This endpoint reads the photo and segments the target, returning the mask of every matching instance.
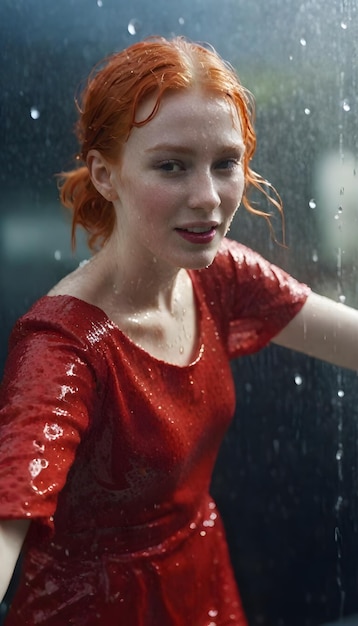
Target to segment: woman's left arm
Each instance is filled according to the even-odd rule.
[[[301,310],[283,330],[271,340],[275,344],[301,352],[313,357],[329,362],[335,365],[358,371],[358,311],[342,304],[333,301],[325,297],[311,292]]]

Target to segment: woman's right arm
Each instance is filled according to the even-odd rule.
[[[29,520],[22,520],[4,520],[0,521],[0,561],[1,565],[0,572],[0,602],[2,601],[8,588],[18,558],[29,526]]]

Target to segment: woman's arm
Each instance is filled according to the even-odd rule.
[[[2,601],[8,588],[17,560],[30,523],[28,520],[4,520],[0,522],[0,561],[1,565],[0,570],[0,602]]]
[[[331,363],[335,365],[358,371],[358,311],[342,304],[334,302],[328,298],[311,293],[302,309],[293,319],[272,341],[273,343],[302,352],[308,355]]]

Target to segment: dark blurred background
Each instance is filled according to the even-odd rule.
[[[149,35],[184,35],[196,40],[209,42],[236,68],[244,84],[256,95],[257,107],[258,152],[253,166],[279,189],[285,206],[287,248],[273,241],[264,222],[240,211],[230,235],[253,247],[322,294],[358,307],[358,180],[356,176],[358,131],[357,81],[358,75],[358,0],[220,0],[155,0],[0,0],[1,87],[0,94],[1,151],[0,156],[1,205],[0,216],[0,369],[5,361],[9,332],[17,317],[62,276],[89,255],[82,237],[75,255],[71,253],[69,217],[59,205],[54,174],[71,166],[76,149],[72,130],[76,118],[74,96],[91,67],[102,57]],[[358,613],[358,504],[357,375],[273,346],[261,353],[232,363],[238,395],[236,416],[224,442],[213,480],[213,492],[224,516],[233,564],[251,626],[310,626],[326,623],[358,624],[353,615]],[[280,242],[280,219],[274,220]]]

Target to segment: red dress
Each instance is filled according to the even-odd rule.
[[[99,308],[69,296],[44,297],[18,322],[11,337],[9,357],[2,388],[0,426],[0,518],[29,518],[33,521],[25,541],[23,575],[5,625],[90,626],[243,626],[247,624],[232,572],[220,516],[208,490],[218,448],[234,411],[234,388],[228,360],[261,349],[300,310],[310,290],[238,243],[225,240],[213,264],[208,269],[191,272],[200,323],[200,338],[195,361],[184,368],[158,360],[134,344]]]

